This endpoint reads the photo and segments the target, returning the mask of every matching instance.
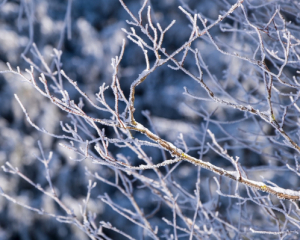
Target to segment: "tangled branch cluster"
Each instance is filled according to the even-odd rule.
[[[68,120],[60,122],[61,134],[48,131],[33,120],[22,99],[15,95],[17,101],[21,107],[28,123],[37,130],[58,140],[61,146],[77,156],[72,160],[84,167],[88,182],[87,193],[78,214],[64,201],[53,180],[51,165],[53,151],[46,157],[42,144],[38,143],[40,154],[37,158],[44,166],[47,183],[41,186],[8,161],[2,168],[6,172],[16,175],[56,203],[60,210],[52,212],[16,200],[4,191],[0,194],[13,203],[38,213],[52,217],[58,221],[75,225],[91,239],[107,239],[111,236],[121,236],[125,239],[187,239],[237,239],[258,237],[262,239],[297,239],[300,227],[299,190],[299,170],[298,157],[300,152],[299,135],[299,108],[300,87],[298,73],[300,59],[299,14],[300,4],[295,1],[250,1],[240,0],[232,4],[226,1],[220,1],[220,15],[215,19],[210,19],[206,14],[192,9],[182,0],[178,11],[189,21],[189,34],[177,49],[172,49],[166,42],[170,31],[177,28],[175,19],[163,28],[155,18],[149,1],[144,1],[138,12],[132,11],[126,1],[118,0],[130,18],[122,30],[133,45],[127,45],[123,39],[120,54],[111,60],[113,71],[111,84],[102,83],[94,96],[88,93],[63,70],[62,45],[53,51],[53,60],[47,61],[31,38],[21,57],[32,67],[24,72],[18,67],[16,71],[8,64],[8,70],[2,70],[1,74],[11,73],[30,85],[40,94],[68,116]],[[196,123],[191,120],[189,134],[179,134],[176,141],[162,135],[157,128],[163,125],[163,121],[154,121],[149,111],[136,112],[138,103],[137,90],[148,81],[153,81],[153,76],[160,69],[172,72],[180,78],[185,75],[183,82],[192,80],[196,87],[184,87],[184,94],[186,101],[184,107],[197,119]],[[126,90],[124,83],[122,60],[127,51],[136,46],[142,51],[144,58],[144,68]],[[91,212],[88,204],[92,197],[101,201],[127,220],[127,224],[138,229],[134,234],[109,222],[102,221],[101,216]],[[92,195],[99,185],[104,184],[116,189],[123,196],[120,202],[114,201],[107,192],[97,198]],[[72,1],[68,1],[62,36],[66,30],[70,36],[70,15]],[[184,168],[193,169],[185,184],[181,174]],[[34,21],[30,9],[26,13],[29,22]],[[70,92],[70,86],[77,91],[77,100]],[[142,190],[147,196],[142,200],[138,200]],[[174,123],[173,131],[182,132]],[[106,172],[112,173],[113,177],[107,178]],[[160,105],[159,98],[153,104]],[[140,121],[142,115],[147,121]],[[205,49],[209,47],[209,55]]]

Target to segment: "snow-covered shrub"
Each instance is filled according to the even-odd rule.
[[[0,30],[1,78],[0,160],[3,166],[1,176],[1,225],[0,239],[298,239],[300,226],[299,198],[300,108],[299,104],[300,90],[299,78],[300,52],[300,3],[296,1],[257,1],[253,0],[223,1],[170,0],[166,1],[89,0],[47,1],[3,1],[0,9],[1,26]]]

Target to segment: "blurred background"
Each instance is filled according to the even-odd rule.
[[[6,61],[15,69],[18,65],[22,71],[30,66],[23,58],[31,58],[39,67],[41,64],[30,50],[31,43],[34,42],[48,64],[53,67],[53,48],[62,50],[62,68],[71,79],[77,81],[79,87],[90,96],[94,95],[103,83],[111,84],[113,70],[111,66],[111,59],[119,54],[123,39],[126,39],[125,53],[119,71],[120,82],[125,95],[128,96],[131,84],[145,68],[144,54],[138,46],[128,40],[122,28],[130,29],[125,20],[131,20],[128,14],[117,0],[71,0],[70,14],[68,15],[68,1],[54,0],[50,1],[42,0],[12,1],[8,0],[0,6],[0,70],[7,70]],[[9,162],[32,180],[47,189],[44,166],[36,159],[40,154],[37,141],[41,141],[45,154],[55,152],[50,167],[53,183],[63,201],[74,210],[74,214],[79,214],[79,205],[86,196],[88,180],[92,178],[86,175],[85,167],[99,172],[108,179],[113,179],[113,174],[111,170],[94,165],[88,161],[78,162],[72,161],[69,157],[76,158],[76,154],[59,146],[62,141],[37,131],[27,122],[23,112],[13,95],[17,94],[34,123],[54,134],[63,134],[59,121],[70,122],[69,117],[16,75],[7,73],[0,75],[0,165]],[[186,143],[191,147],[190,154],[198,158],[202,142],[201,124],[205,124],[205,113],[213,113],[212,119],[223,121],[233,121],[245,117],[243,112],[223,107],[208,101],[200,101],[183,94],[185,86],[190,93],[199,97],[209,98],[201,86],[182,72],[172,70],[165,65],[157,69],[136,89],[135,114],[136,120],[151,128],[141,111],[148,110],[156,130],[162,138],[174,143],[178,142],[178,135],[182,133]],[[24,240],[35,239],[39,240],[58,239],[84,240],[89,238],[75,226],[59,222],[53,218],[36,214],[0,196],[0,239]],[[164,29],[174,18],[177,22],[166,34],[163,46],[170,54],[188,40],[191,30],[187,16],[179,10],[177,6],[185,4],[191,9],[201,13],[208,20],[217,19],[221,11],[227,10],[233,1],[163,0],[149,0],[153,23],[159,23]],[[260,83],[248,81],[244,75],[240,75],[241,69],[245,69],[250,78],[256,74],[249,64],[221,54],[206,39],[195,42],[193,46],[198,48],[206,64],[211,72],[228,93],[243,98],[247,90],[257,87],[258,94],[264,95],[264,88]],[[257,140],[257,136],[250,136],[246,131],[273,133],[271,128],[266,124],[258,125],[252,124],[253,120],[246,116],[246,120],[238,124],[228,124],[223,127],[224,131],[218,126],[211,124],[209,128],[219,138],[227,138],[226,142],[230,154],[240,157],[242,166],[251,167],[267,164],[273,159],[272,167],[282,166],[271,157],[243,146],[239,138],[247,135],[247,143]],[[107,193],[114,202],[126,207],[127,203],[116,189],[99,181],[89,202],[89,210],[96,213],[98,221],[108,221],[136,239],[140,239],[141,230],[103,203],[97,196]],[[4,192],[19,202],[35,207],[62,214],[62,210],[51,200],[17,176],[0,171],[0,186]],[[187,192],[193,194],[198,169],[187,163],[183,163],[173,173],[176,180]],[[253,52],[251,40],[223,31],[218,26],[211,29],[211,34],[218,37],[221,42],[228,42],[238,51]],[[253,171],[252,178],[261,180],[261,176],[274,181],[280,181],[282,187],[298,186],[298,175],[291,175],[288,179],[282,176],[287,172],[271,171],[259,172]],[[139,189],[136,194],[136,201],[147,211],[156,207],[155,198],[149,197],[149,190]],[[204,180],[202,200],[210,199],[209,192],[213,195],[217,185],[209,185],[215,175],[205,170],[201,176]],[[159,212],[152,220],[153,224],[170,231],[169,227],[160,221],[162,217],[172,218],[172,214],[164,205]],[[203,159],[224,168],[232,168],[229,163],[212,151],[209,155],[204,155]],[[130,161],[134,166],[142,163],[127,149],[120,149],[116,147],[109,150],[131,157]],[[163,161],[161,150],[146,148],[145,152],[151,156],[155,164]],[[137,15],[143,1],[136,0],[124,0],[129,9]],[[187,55],[184,66],[197,75],[194,55]],[[65,88],[72,99],[79,100],[79,93],[71,86],[66,83]],[[91,116],[101,117],[101,113],[96,112],[87,105],[84,110]],[[124,239],[119,235],[110,231],[104,232],[112,239]],[[107,93],[106,101],[113,106],[114,98],[113,93]],[[234,21],[229,18],[222,22],[223,26],[234,26]],[[273,154],[273,148],[266,145],[265,153]],[[244,86],[244,92],[236,85],[237,81]],[[155,61],[154,55],[149,54],[151,64]],[[227,134],[238,137],[235,143]],[[224,180],[225,189],[233,187]],[[268,140],[261,140],[260,150]],[[226,212],[226,208],[220,207],[219,212]],[[207,72],[203,75],[209,80]]]

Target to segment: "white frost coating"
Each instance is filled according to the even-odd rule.
[[[143,78],[148,75],[150,71],[148,70],[144,70],[140,75],[139,73],[139,77],[140,79]]]
[[[227,171],[227,173],[234,176],[236,180],[239,180],[240,178],[240,174],[236,171]]]
[[[262,182],[254,181],[247,179],[247,182],[251,183],[251,184],[260,186],[261,187],[266,186],[266,184]]]
[[[147,130],[142,124],[138,123],[135,125],[135,127],[136,129],[142,132],[145,132]],[[176,149],[177,152],[181,153],[183,152],[182,150],[178,148],[174,145],[172,143],[168,142],[168,145],[171,147],[169,148]],[[155,141],[159,143],[161,141],[157,140],[159,141]],[[156,137],[160,139],[159,137],[155,135]]]
[[[279,187],[275,187],[264,184],[266,183],[254,181],[247,179],[247,182],[254,184],[252,185],[257,185],[261,187],[267,186],[268,188],[273,190],[274,191],[278,193],[280,193],[293,196],[298,196],[300,199],[300,192],[291,190],[289,189],[284,189]]]
[[[298,74],[295,64],[300,55],[292,48],[298,44],[297,30],[293,25],[289,29],[280,13],[280,2],[275,6],[263,3],[248,15],[250,5],[244,0],[234,0],[235,5],[230,5],[223,1],[222,8],[226,10],[208,21],[203,19],[200,12],[193,16],[186,5],[182,10],[192,23],[192,30],[177,33],[183,37],[177,47],[178,56],[170,49],[169,40],[164,41],[165,34],[175,20],[164,31],[157,21],[152,22],[151,17],[153,13],[147,0],[143,0],[143,7],[137,12],[131,13],[123,0],[119,0],[131,18],[127,23],[134,27],[124,31],[133,44],[140,47],[146,61],[130,67],[134,70],[133,78],[125,85],[120,83],[124,71],[119,66],[125,47],[124,38],[120,56],[116,55],[113,48],[111,64],[113,69],[111,85],[105,80],[98,93],[90,98],[83,90],[60,69],[61,74],[72,84],[82,97],[78,104],[63,88],[65,84],[59,84],[59,75],[46,67],[39,69],[40,63],[35,66],[39,72],[45,72],[47,79],[54,80],[51,90],[44,75],[40,75],[41,85],[37,85],[34,79],[33,69],[24,73],[8,67],[13,74],[17,74],[49,100],[71,117],[69,125],[62,121],[61,127],[65,135],[54,135],[39,127],[31,121],[24,106],[19,103],[29,123],[38,130],[56,138],[66,140],[59,143],[63,150],[57,149],[64,155],[76,161],[89,158],[92,164],[104,165],[94,168],[85,160],[87,178],[96,179],[122,192],[122,198],[114,201],[100,189],[100,197],[106,205],[137,227],[151,238],[158,240],[161,234],[150,222],[159,216],[160,221],[165,221],[170,229],[169,235],[177,239],[182,232],[191,238],[196,238],[200,235],[208,239],[212,237],[220,239],[224,236],[231,238],[235,235],[247,238],[253,237],[250,227],[259,234],[273,234],[291,238],[300,231],[300,221],[298,203],[300,192],[296,185],[291,182],[280,187],[269,181],[261,179],[256,180],[261,171],[271,171],[272,176],[285,179],[289,177],[288,171],[299,176],[299,159],[293,154],[285,154],[288,146],[300,151],[293,131],[284,132],[283,127],[293,121],[293,126],[299,127],[296,116],[300,112],[295,91],[288,93],[289,89],[298,89],[300,85],[296,76],[285,83],[285,70],[291,67]],[[135,88],[144,81],[152,81],[146,77],[154,73],[161,64],[183,72],[188,77],[196,81],[200,88],[189,85],[184,89],[189,104],[180,109],[180,115],[186,115],[190,120],[181,125],[181,121],[169,120],[168,113],[155,124],[157,117],[144,114],[150,124],[144,125],[137,123],[134,118],[140,116],[140,108],[135,109],[135,105],[140,105],[141,98],[136,95]],[[122,234],[129,239],[134,239],[120,231],[112,224],[104,222],[90,232],[88,228],[94,217],[88,218],[86,214],[88,200],[97,201],[97,195],[91,193],[91,189],[96,186],[89,180],[87,194],[78,217],[84,220],[76,222],[76,226],[93,238],[93,232],[100,231],[105,227]],[[246,146],[250,152],[265,154],[277,162],[261,167],[250,163],[249,168],[244,170],[235,156],[226,151],[228,143],[240,156],[242,164],[246,163],[248,155],[243,150]],[[177,98],[178,85],[171,81],[168,89],[160,88],[154,89],[158,96],[163,95],[164,100],[172,102],[171,109],[178,106],[181,97]],[[209,31],[213,27],[221,27],[226,32],[238,33],[242,35],[252,33],[251,41],[241,42],[246,48],[236,47],[234,54],[231,46],[241,46],[240,38],[225,37],[218,41],[219,31]],[[269,94],[259,87],[264,83],[272,92],[272,98],[290,97],[291,101],[286,110],[279,104],[268,105],[268,101],[261,101]],[[77,221],[68,205],[61,204],[66,214],[53,217],[62,222]],[[51,192],[43,192],[59,204],[60,199],[55,195],[47,165],[45,171],[38,171],[48,180]],[[204,153],[211,160],[216,154],[232,162],[232,166],[215,163],[202,157]],[[160,199],[156,208],[145,216],[141,208],[156,198]],[[242,184],[251,189],[259,191],[259,198],[248,196],[238,190]],[[266,53],[275,59],[272,63],[278,71],[270,71],[263,63]],[[151,98],[144,99],[160,115],[160,99]],[[1,167],[9,173],[16,174],[28,181],[27,177],[12,166],[6,165]],[[209,129],[215,130],[218,134],[212,145],[207,145],[207,141],[212,142],[204,132]],[[83,102],[100,111],[98,115],[84,113]],[[220,196],[231,200],[224,201],[226,212],[219,214],[218,207]],[[231,14],[234,15],[237,24],[218,25]],[[280,214],[280,218],[269,221],[271,215],[265,214],[264,208]],[[156,136],[153,126],[164,125],[170,121],[164,135],[158,128]],[[266,125],[278,132],[272,137],[260,127]],[[178,143],[170,134],[178,130],[184,134]],[[226,63],[210,54],[212,50],[227,58]],[[211,192],[212,197],[206,203],[201,201],[200,196]],[[33,60],[46,65],[44,59],[38,59],[38,49],[34,47],[35,56]],[[283,154],[289,165],[276,167]],[[120,204],[123,200],[135,207],[128,211]],[[272,194],[278,199],[298,200],[297,202],[285,201],[269,201]],[[226,106],[222,110],[223,114],[211,110],[221,104]],[[227,118],[232,112],[245,115],[243,119],[238,119],[234,116]],[[297,16],[297,9],[287,9],[291,18]],[[166,210],[173,213],[173,222],[171,217],[165,218],[162,214]],[[136,191],[141,198],[146,195],[142,202],[131,196]],[[188,193],[184,190],[187,183],[196,190]],[[184,214],[187,202],[194,214]],[[201,184],[212,176],[216,180],[216,184],[210,182]],[[148,55],[156,57],[156,61],[150,65]],[[226,129],[230,135],[216,129],[216,125]],[[277,115],[277,122],[270,114],[270,107]],[[194,127],[194,117],[201,119],[201,123]],[[258,218],[249,218],[250,211],[255,211]],[[205,169],[205,174],[194,174],[200,168]],[[267,81],[260,81],[255,75],[267,77]],[[107,177],[107,167],[116,178]],[[206,92],[210,98],[201,98],[202,90]],[[43,164],[47,163],[40,145]],[[198,29],[197,21],[201,20],[203,29]],[[228,86],[233,84],[237,91],[232,92]],[[187,167],[177,164],[182,161],[188,162]],[[275,151],[270,151],[264,147],[275,146]],[[90,74],[89,68],[79,74]],[[70,149],[81,157],[70,155]],[[221,68],[226,71],[219,72],[218,80],[215,75]],[[33,187],[43,191],[40,186],[34,183]],[[279,136],[284,140],[281,144],[277,144]],[[170,164],[170,172],[162,167]],[[198,40],[203,37],[207,40],[197,44]],[[263,29],[258,29],[262,22],[266,23]],[[148,7],[148,12],[143,16],[143,9]],[[131,183],[132,179],[139,181],[138,185]],[[169,153],[162,158],[160,151]],[[205,101],[203,110],[201,104],[198,100]],[[163,44],[168,49],[168,53],[162,48]],[[269,80],[272,75],[276,84]],[[265,144],[264,138],[272,141]],[[31,55],[24,54],[29,61]],[[81,122],[72,123],[73,118]],[[164,140],[160,135],[172,140]],[[142,190],[134,188],[142,185]],[[280,28],[277,32],[275,22]],[[238,76],[240,80],[236,81],[234,76]],[[111,41],[107,44],[118,45]],[[207,76],[202,79],[203,71]],[[132,53],[130,45],[127,51]],[[152,169],[145,172],[140,169]],[[253,200],[249,207],[248,200]],[[161,22],[163,27],[167,22]],[[109,89],[110,94],[104,93]]]
[[[163,59],[159,59],[158,61],[158,65],[163,65],[165,62],[165,60]]]
[[[250,105],[247,105],[247,108],[251,110],[252,109],[254,108]]]
[[[169,146],[174,149],[178,149],[179,150],[177,147],[172,144],[173,143],[168,142]]]
[[[291,190],[289,189],[285,189],[278,187],[274,187],[268,186],[269,188],[277,192],[279,192],[287,195],[298,196],[300,199],[300,192],[298,191]]]
[[[236,7],[240,7],[242,2],[243,1],[239,1],[239,2],[235,4],[230,8],[228,12],[231,14],[232,12],[233,14],[233,10],[234,11]]]
[[[145,131],[145,127],[141,124],[139,123],[138,122],[135,126],[136,129],[142,131],[142,132]]]

